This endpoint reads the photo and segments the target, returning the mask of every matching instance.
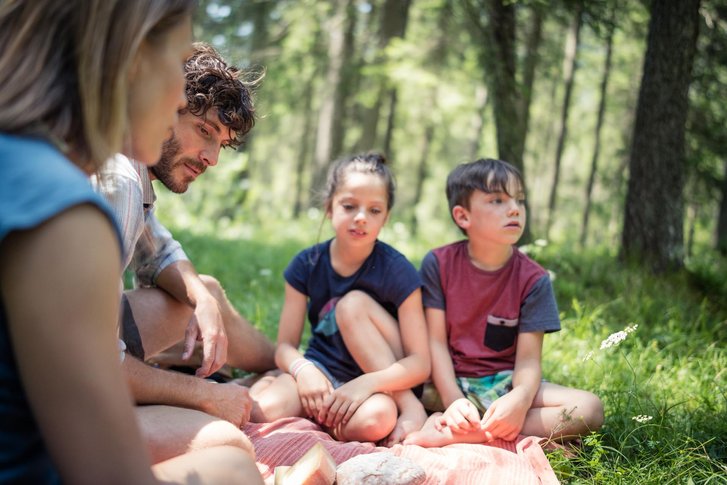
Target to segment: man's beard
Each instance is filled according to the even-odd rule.
[[[181,146],[174,132],[171,137],[163,143],[161,155],[159,162],[150,168],[151,171],[158,180],[171,191],[177,193],[184,193],[189,186],[189,182],[176,182],[172,175],[172,171],[175,166],[175,157],[181,152]]]

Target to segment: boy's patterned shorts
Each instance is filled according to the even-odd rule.
[[[456,380],[459,387],[466,398],[472,402],[482,415],[488,409],[495,400],[512,390],[512,382],[513,370],[507,370],[489,376],[479,377],[457,377]],[[430,412],[445,411],[444,407],[440,397],[432,382],[425,384],[423,396],[421,400],[426,410]]]

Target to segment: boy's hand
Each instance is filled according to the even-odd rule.
[[[465,398],[460,398],[453,402],[435,423],[435,427],[439,432],[445,427],[449,428],[455,433],[465,433],[480,428],[480,417],[478,411],[472,402]]]
[[[327,427],[334,428],[340,424],[345,425],[350,419],[361,404],[372,395],[374,390],[367,375],[364,374],[340,386],[327,396],[319,410],[317,420]]]
[[[314,365],[308,365],[299,371],[296,380],[298,392],[305,417],[315,418],[322,407],[325,399],[330,395],[333,390],[331,383],[325,375]]]
[[[513,390],[493,402],[484,415],[481,422],[482,429],[491,434],[493,438],[500,438],[507,441],[515,440],[522,429],[527,412],[531,405],[521,398],[517,390]]]

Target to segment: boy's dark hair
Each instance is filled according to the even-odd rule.
[[[446,187],[446,193],[448,201],[450,216],[453,217],[453,208],[458,205],[469,210],[471,196],[474,191],[479,190],[486,193],[502,192],[512,197],[518,194],[510,194],[508,190],[508,182],[514,179],[525,192],[524,178],[518,168],[505,161],[493,159],[479,159],[473,162],[461,164],[451,171],[447,178]],[[460,229],[466,236],[466,231]]]
[[[230,144],[233,148],[240,145],[244,136],[252,129],[255,123],[255,110],[252,97],[252,90],[260,80],[262,76],[252,82],[241,79],[242,72],[239,68],[227,64],[218,52],[210,45],[199,42],[193,45],[195,51],[186,61],[185,67],[187,106],[185,110],[197,116],[202,117],[212,108],[217,108],[220,122],[236,135]]]
[[[344,181],[346,176],[349,172],[368,173],[379,175],[385,183],[387,190],[387,211],[393,207],[395,198],[395,181],[386,158],[382,153],[369,152],[369,153],[355,155],[347,158],[340,159],[334,162],[330,169],[328,174],[324,197],[324,204],[326,211],[330,211],[333,196]]]

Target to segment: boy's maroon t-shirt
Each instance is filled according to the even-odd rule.
[[[454,365],[455,375],[463,377],[481,377],[514,368],[518,332],[540,331],[551,332],[560,330],[560,321],[548,273],[540,266],[515,247],[511,258],[505,266],[495,271],[485,271],[473,265],[469,258],[466,240],[432,250],[439,270],[439,288],[433,288],[427,281],[427,257],[423,264],[422,271],[425,282],[424,299],[425,306],[438,307],[436,300],[442,301],[446,317],[446,327],[449,349]],[[442,299],[432,294],[441,291]]]

